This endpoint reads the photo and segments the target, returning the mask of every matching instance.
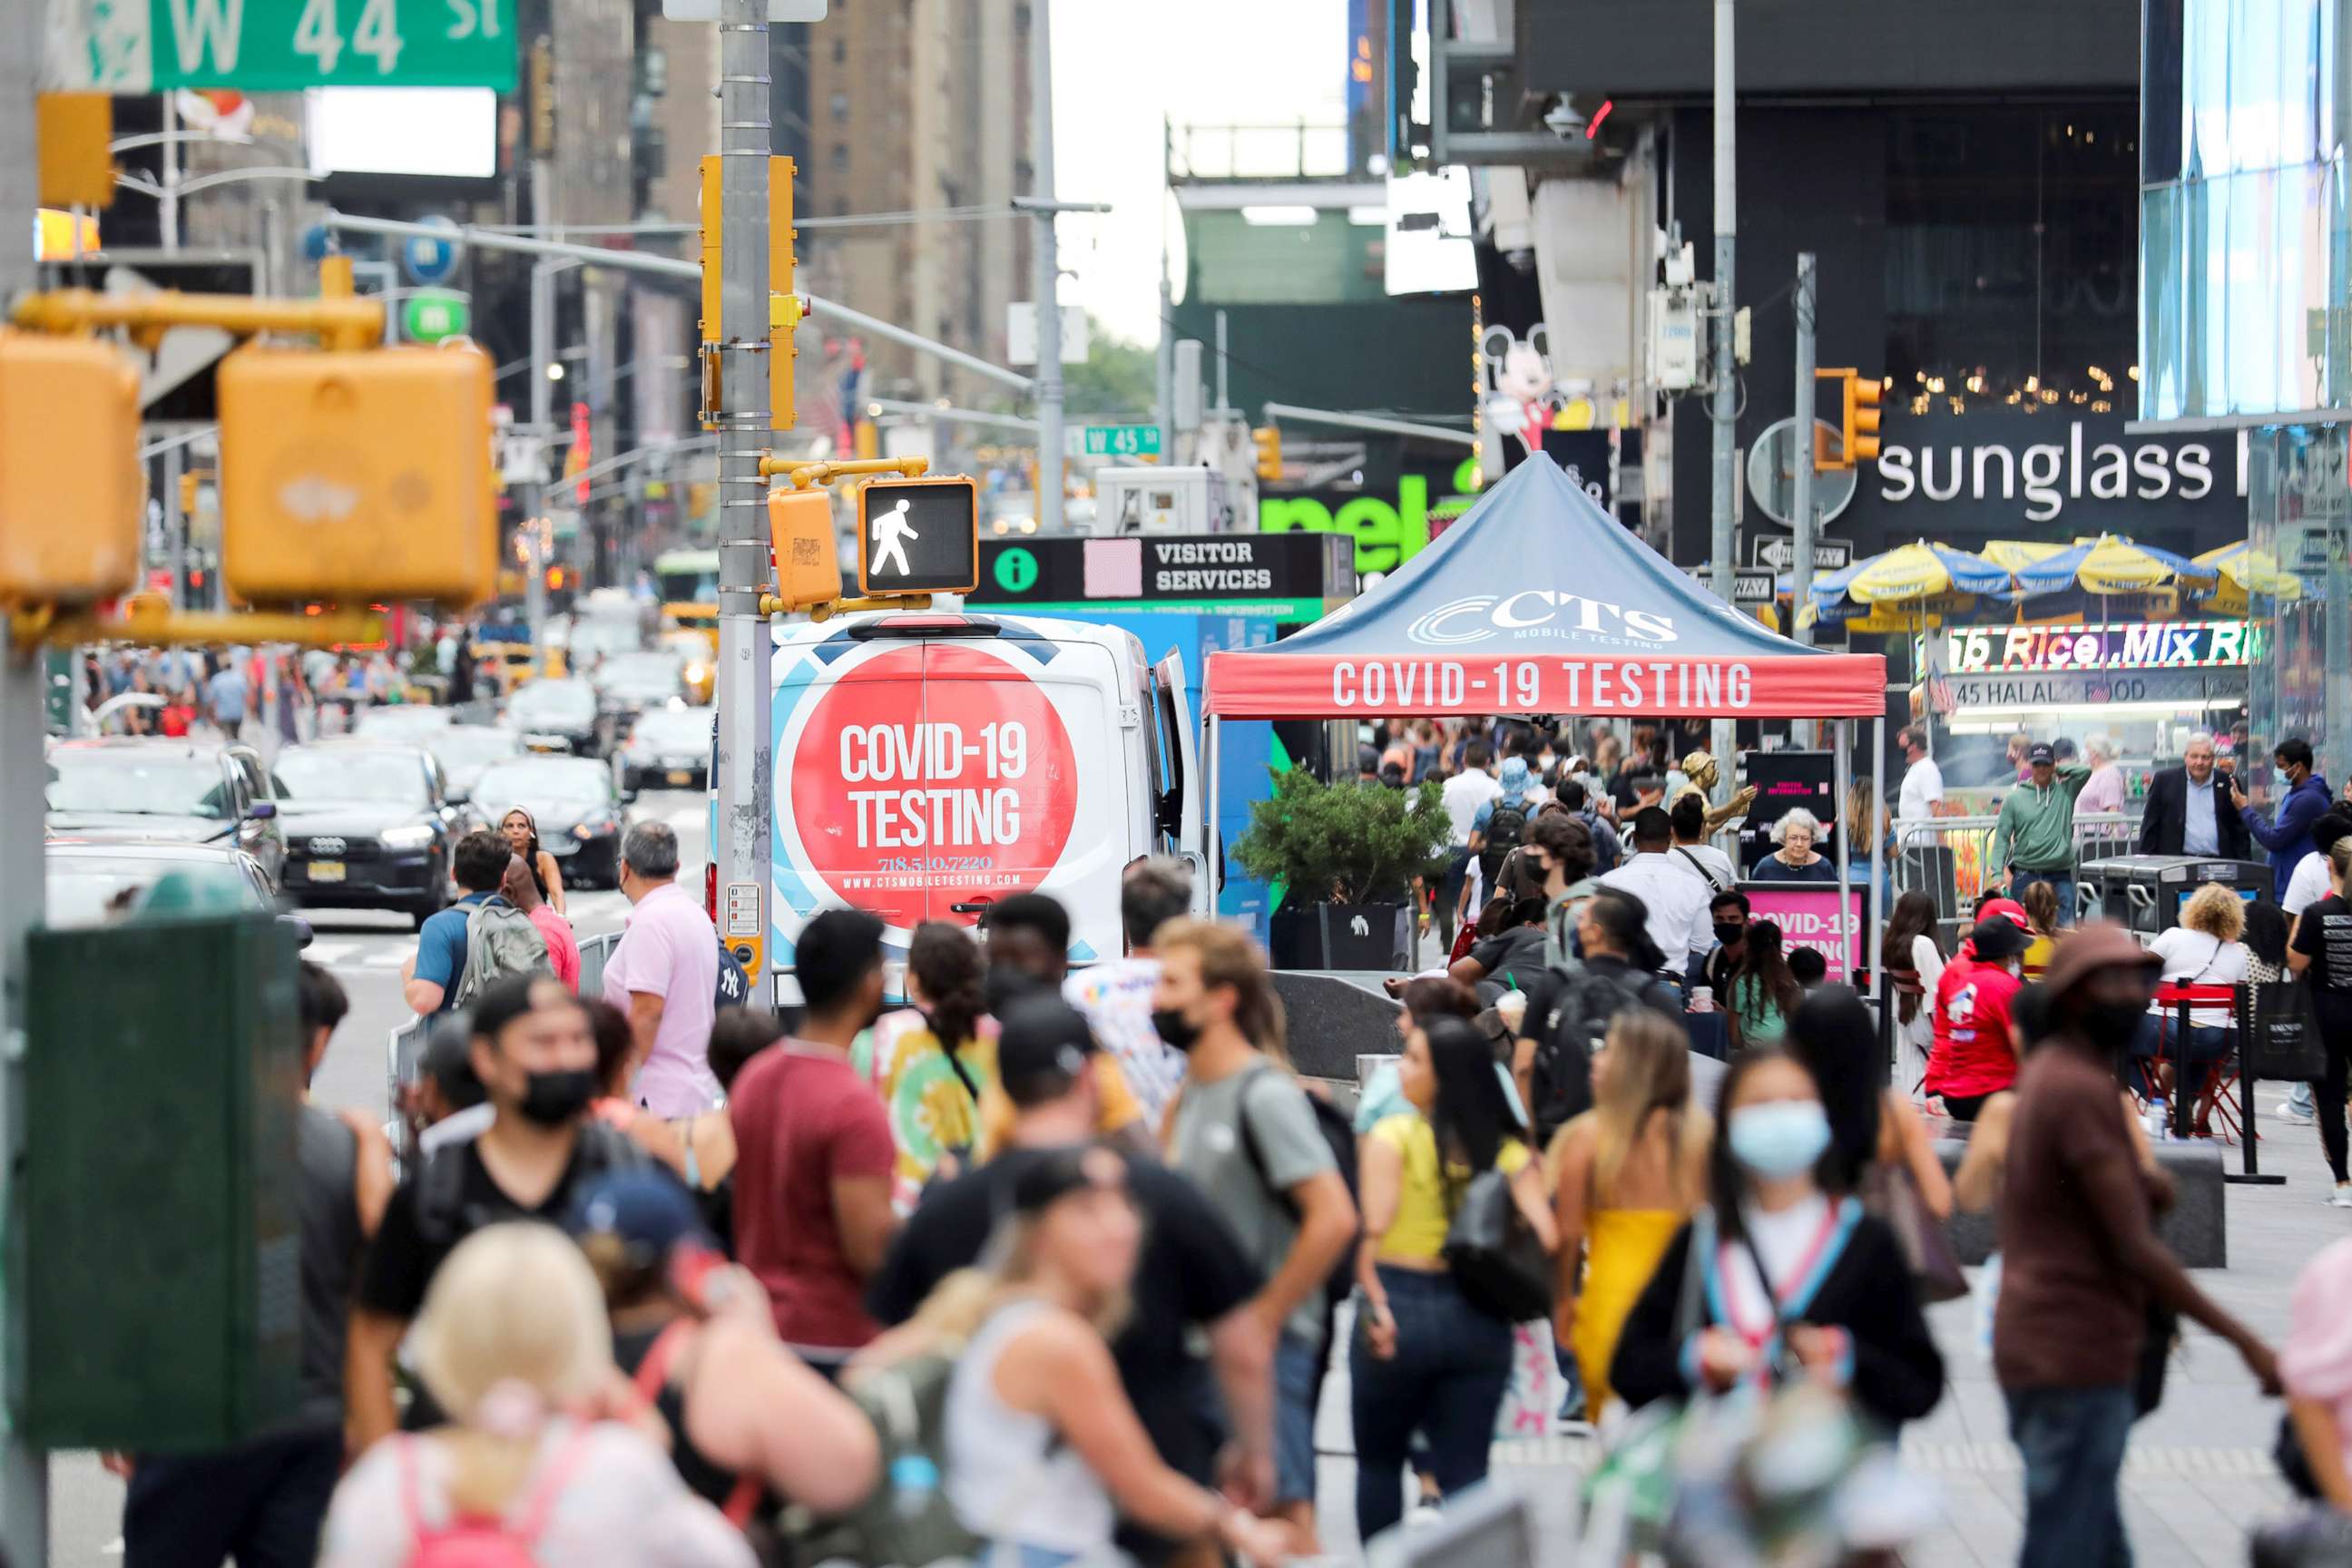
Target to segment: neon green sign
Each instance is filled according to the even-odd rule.
[[[1423,475],[1404,475],[1394,504],[1374,496],[1356,496],[1343,502],[1335,510],[1313,497],[1267,497],[1259,501],[1260,531],[1339,531],[1352,534],[1356,544],[1355,569],[1360,573],[1391,572],[1429,542],[1429,483]],[[1452,477],[1456,494],[1444,500],[1466,499],[1478,491],[1480,474],[1476,458],[1465,458]]]

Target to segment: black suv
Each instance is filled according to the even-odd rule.
[[[277,759],[283,823],[289,842],[285,891],[306,906],[382,909],[407,913],[418,926],[447,903],[453,843],[477,822],[467,809],[449,800],[440,767],[429,752],[415,745],[389,745],[357,738],[288,748]]]

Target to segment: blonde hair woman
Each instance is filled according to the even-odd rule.
[[[2179,924],[2157,936],[2149,947],[2164,963],[2159,976],[2168,984],[2238,986],[2249,979],[2249,953],[2242,940],[2246,926],[2245,905],[2233,889],[2209,883],[2191,896],[2181,908]],[[2203,1067],[2228,1056],[2233,1009],[2228,1003],[2191,1005],[2187,1051],[2194,1079],[2188,1090],[2202,1095]],[[2168,1079],[2180,1057],[2179,1008],[2154,1002],[2133,1046],[2133,1055],[2152,1058],[2156,1079],[2168,1095],[2179,1089]],[[2205,1121],[2210,1107],[2200,1103],[2197,1108],[2199,1123]]]
[[[1674,1021],[1647,1010],[1630,1009],[1617,1016],[1591,1065],[1595,1107],[1561,1128],[1548,1156],[1559,1241],[1556,1332],[1574,1351],[1583,1375],[1588,1412],[1598,1417],[1612,1396],[1608,1373],[1623,1322],[1675,1232],[1705,1195],[1711,1122],[1705,1111],[1692,1105],[1687,1037]]]
[[[453,1424],[426,1434],[395,1436],[376,1444],[339,1486],[326,1522],[323,1568],[404,1568],[428,1543],[499,1536],[518,1543],[548,1568],[631,1568],[655,1562],[684,1568],[754,1568],[752,1551],[714,1508],[690,1493],[653,1435],[603,1417],[640,1405],[614,1368],[604,1303],[594,1276],[577,1247],[551,1226],[512,1222],[481,1229],[458,1246],[436,1273],[413,1337],[419,1376]]]

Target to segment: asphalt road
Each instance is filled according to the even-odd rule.
[[[404,916],[367,911],[310,910],[314,941],[305,955],[326,965],[345,986],[352,1007],[311,1087],[318,1102],[335,1108],[352,1107],[380,1118],[386,1114],[385,1058],[388,1034],[413,1019],[400,994],[400,969],[415,952],[416,935]],[[108,1568],[121,1562],[121,1486],[89,1454],[62,1454],[52,1458],[51,1563],[58,1568]],[[628,809],[631,821],[663,821],[678,832],[681,851],[680,881],[699,891],[706,858],[707,805],[699,794],[647,791]],[[630,907],[618,891],[570,892],[566,910],[580,938],[619,931]]]

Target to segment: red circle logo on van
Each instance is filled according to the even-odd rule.
[[[840,900],[907,929],[925,919],[974,920],[951,906],[979,904],[1036,889],[1061,858],[1076,815],[1077,776],[1069,733],[1045,691],[1003,660],[968,647],[937,644],[890,650],[845,673],[821,695],[794,748],[791,800],[806,860]]]

